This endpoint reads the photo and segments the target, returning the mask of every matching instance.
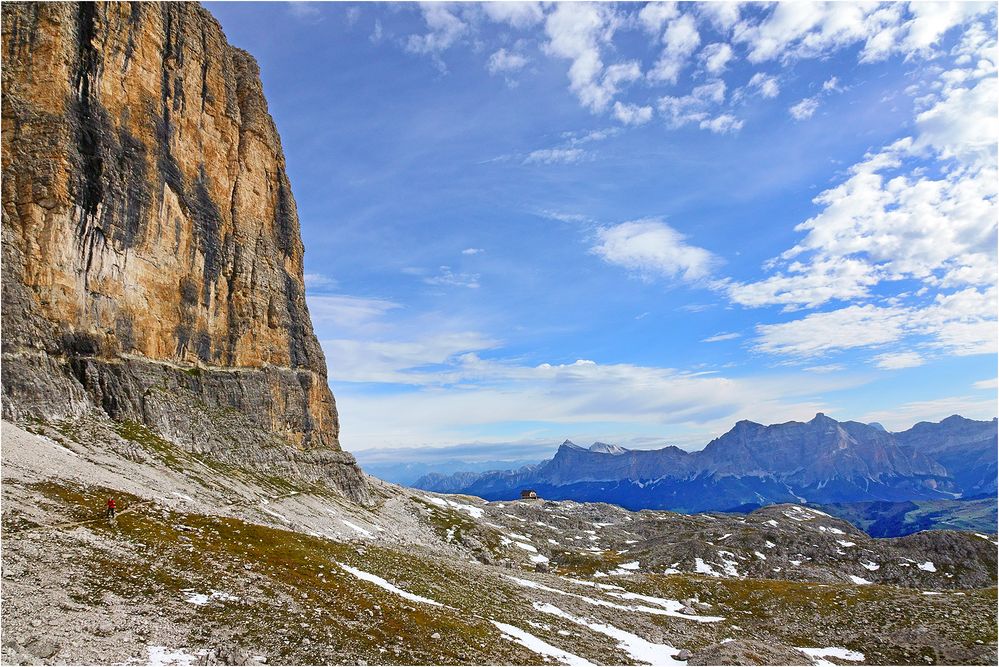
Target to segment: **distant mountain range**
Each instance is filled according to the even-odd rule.
[[[974,421],[955,415],[937,423],[922,422],[903,432],[890,433],[879,424],[839,422],[819,412],[811,421],[768,425],[743,420],[700,451],[688,452],[672,446],[656,450],[633,450],[598,442],[586,449],[566,440],[550,460],[513,470],[424,475],[413,486],[426,490],[475,495],[494,501],[517,498],[522,489],[532,488],[545,499],[608,502],[633,510],[662,509],[684,512],[747,510],[767,504],[790,502],[815,504],[936,500],[995,496],[997,491],[997,421]]]

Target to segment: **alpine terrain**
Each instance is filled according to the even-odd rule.
[[[680,450],[656,452],[706,498],[685,507],[698,510],[716,493],[728,503],[778,502],[747,514],[639,512],[608,504],[539,499],[496,501],[403,488],[366,476],[340,446],[337,410],[304,297],[303,243],[281,146],[253,57],[230,45],[208,10],[191,3],[65,3],[3,3],[2,657],[4,664],[659,664],[993,664],[996,660],[996,534],[938,529],[899,538],[872,538],[851,524],[801,504],[875,485],[881,494],[923,492],[928,499],[994,487],[995,477],[953,472],[962,459],[978,455],[979,425],[962,423],[945,444],[927,427],[914,428],[909,439],[819,417],[809,423],[764,427],[746,422],[708,447],[710,465]],[[607,446],[588,453],[567,445],[545,473],[554,488],[601,469],[659,476],[660,462]],[[832,453],[797,471],[790,458],[830,445]]]
[[[417,488],[454,493],[468,493],[490,499],[518,498],[520,489],[530,486],[547,498],[612,502],[631,509],[666,509],[685,512],[744,509],[780,502],[816,503],[899,502],[964,498],[995,498],[997,475],[997,421],[973,421],[955,415],[938,423],[922,422],[904,432],[890,433],[875,425],[836,421],[820,413],[807,423],[793,422],[766,426],[744,420],[701,450],[688,453],[674,446],[656,450],[630,450],[599,442],[586,449],[566,440],[551,460],[516,470],[445,475],[429,474],[413,483]]]

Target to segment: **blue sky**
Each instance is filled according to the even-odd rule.
[[[701,446],[743,417],[765,423],[808,419],[818,410],[839,419],[876,420],[896,429],[958,413],[981,419],[996,415],[996,141],[998,137],[995,5],[806,3],[774,5],[702,4],[489,4],[207,3],[232,42],[258,58],[271,111],[278,125],[301,218],[310,309],[328,360],[347,450],[489,443],[491,452],[598,439],[635,447]]]

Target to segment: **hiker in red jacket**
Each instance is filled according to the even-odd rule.
[[[107,502],[106,517],[110,520],[114,520],[116,513],[116,503],[113,497],[110,497]]]

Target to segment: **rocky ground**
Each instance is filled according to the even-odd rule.
[[[2,424],[3,660],[4,664],[981,664],[996,662],[996,536],[942,531],[895,539],[872,539],[848,524],[815,511],[786,504],[746,515],[676,515],[664,512],[630,512],[608,505],[536,501],[488,503],[475,498],[412,491],[372,481],[373,504],[362,508],[325,487],[294,485],[279,477],[203,459],[138,427],[85,419],[67,423]],[[116,496],[122,511],[114,523],[100,518],[108,494]]]

